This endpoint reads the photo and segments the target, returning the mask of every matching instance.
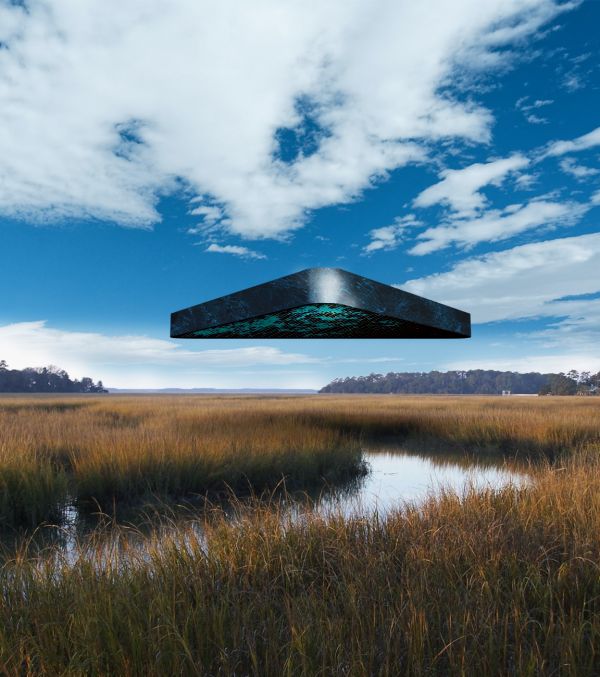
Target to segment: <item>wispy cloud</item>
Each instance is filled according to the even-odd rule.
[[[501,186],[508,176],[513,176],[515,185],[524,190],[530,189],[539,175],[522,173],[533,161],[537,163],[546,158],[588,149],[600,144],[600,127],[573,140],[556,141],[542,149],[534,150],[531,154],[533,160],[520,153],[483,163],[475,163],[460,169],[444,169],[440,173],[441,180],[420,192],[413,201],[413,206],[420,210],[439,205],[446,211],[439,225],[429,228],[416,236],[417,242],[407,251],[414,255],[425,255],[455,245],[468,248],[482,242],[497,242],[538,228],[551,229],[559,226],[572,225],[598,202],[594,194],[588,202],[556,202],[558,192],[533,199],[528,204],[514,203],[501,208],[489,209],[490,201],[482,190],[488,186]],[[405,237],[400,218],[394,224],[369,232],[372,240],[364,249],[365,253],[396,248]],[[599,170],[578,163],[572,158],[562,158],[560,168],[580,181],[599,174]],[[523,110],[536,109],[549,104],[552,100],[536,100],[527,106],[525,97],[517,102],[517,107]]]
[[[519,246],[514,248],[464,260],[456,264],[450,271],[410,280],[398,287],[470,311],[476,323],[532,317],[577,317],[589,302],[577,300],[563,300],[567,296],[590,294],[600,291],[598,272],[600,268],[600,233],[548,240]]]
[[[527,121],[532,124],[548,124],[549,120],[547,119],[532,113],[526,116]]]
[[[151,368],[172,370],[174,379],[182,377],[176,370],[234,370],[252,365],[273,366],[285,366],[320,363],[319,359],[303,354],[288,352],[269,346],[254,346],[226,349],[204,349],[192,350],[173,341],[138,335],[110,335],[92,332],[68,331],[48,326],[45,321],[16,323],[0,326],[0,354],[11,366],[18,368],[56,364],[77,376],[88,375],[108,381],[112,376],[112,385],[117,378],[122,384],[128,373],[137,368],[147,369]]]
[[[44,366],[53,364],[65,369],[74,377],[90,376],[112,387],[296,387],[321,387],[328,380],[324,370],[343,364],[381,364],[403,362],[405,358],[396,356],[344,357],[337,355],[318,356],[285,350],[267,345],[252,345],[243,347],[206,349],[207,341],[198,342],[198,349],[189,349],[189,344],[142,335],[112,335],[96,332],[66,330],[50,326],[44,320],[0,325],[0,356],[13,368]]]
[[[562,158],[559,164],[562,171],[573,176],[578,180],[584,180],[599,173],[600,173],[598,169],[592,168],[578,163],[572,158]]]
[[[548,157],[559,156],[569,153],[582,151],[600,145],[600,127],[597,128],[572,140],[560,140],[551,143],[542,155],[542,158]]]
[[[571,202],[563,203],[535,199],[527,204],[516,204],[500,209],[490,210],[472,219],[453,219],[446,224],[428,229],[418,235],[420,242],[409,250],[411,254],[422,255],[443,249],[453,244],[467,248],[482,242],[493,242],[508,239],[522,233],[542,227],[549,228],[574,224],[592,205]]]
[[[522,112],[529,123],[534,124],[548,124],[548,119],[539,115],[535,112],[542,108],[550,105],[555,102],[551,99],[536,99],[532,100],[529,96],[523,96],[516,103],[516,108]]]
[[[470,216],[485,207],[487,201],[480,189],[489,185],[499,186],[508,174],[522,169],[528,165],[529,160],[521,154],[515,154],[510,157],[485,163],[476,163],[461,169],[445,169],[440,174],[442,180],[424,190],[414,199],[414,205],[421,208],[439,204],[447,206],[459,216]]]
[[[373,229],[368,233],[372,240],[363,249],[363,254],[371,254],[376,251],[396,249],[403,240],[406,230],[412,227],[422,226],[422,224],[412,213],[403,217],[397,217],[391,225]]]
[[[545,354],[534,353],[511,357],[492,355],[488,358],[478,359],[468,358],[457,361],[447,362],[443,368],[447,370],[486,369],[505,371],[514,371],[522,373],[536,372],[541,373],[548,373],[567,372],[572,369],[579,371],[600,371],[600,359],[595,352],[588,351],[582,352],[565,351]]]
[[[531,100],[530,96],[524,96],[517,100],[516,104],[516,108],[526,113],[530,112],[537,109],[553,104],[555,100],[549,99],[537,99]]]
[[[220,245],[212,242],[205,250],[206,252],[213,253],[218,253],[229,254],[243,258],[258,259],[267,259],[266,255],[243,246],[229,245]]]

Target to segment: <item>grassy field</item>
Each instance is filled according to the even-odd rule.
[[[505,398],[397,397],[385,396],[351,397],[324,396],[295,398],[209,397],[178,396],[58,398],[41,396],[25,398],[0,397],[0,528],[34,524],[58,518],[69,502],[106,508],[152,495],[162,498],[177,498],[194,493],[217,492],[229,489],[237,493],[270,489],[285,478],[288,488],[307,488],[326,482],[334,483],[360,473],[360,438],[393,436],[412,446],[486,454],[551,458],[600,439],[599,408],[594,400]]]
[[[335,482],[355,476],[362,471],[360,446],[357,436],[321,422],[304,420],[291,399],[288,405],[273,400],[161,397],[67,398],[0,398],[0,526],[34,525],[43,521],[57,519],[66,505],[74,501],[81,507],[109,509],[114,503],[130,503],[151,496],[166,500],[204,492],[259,492],[274,487],[284,478],[288,488],[307,488],[325,482]]]
[[[61,485],[81,496],[127,496],[127,491],[161,491],[161,473],[167,469],[167,493],[193,490],[182,468],[197,468],[195,489],[216,486],[232,477],[259,478],[253,485],[271,484],[284,474],[300,485],[328,472],[334,475],[358,464],[361,437],[398,435],[410,445],[480,454],[504,453],[536,459],[528,488],[437,495],[418,507],[403,506],[385,516],[352,519],[308,513],[302,520],[293,520],[276,505],[239,506],[239,518],[232,521],[216,514],[202,519],[200,528],[188,519],[140,536],[134,548],[128,531],[114,526],[110,536],[117,544],[107,556],[104,534],[94,532],[66,552],[56,547],[35,554],[26,543],[5,550],[0,575],[0,674],[15,675],[402,675],[600,675],[600,398],[320,397],[300,398],[217,398],[169,397],[0,400],[1,479],[31,468],[48,468],[30,491],[40,499],[39,516]]]

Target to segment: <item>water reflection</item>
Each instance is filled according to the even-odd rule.
[[[112,516],[93,511],[80,512],[73,506],[68,508],[60,525],[39,527],[33,534],[27,534],[27,549],[33,556],[49,548],[65,561],[73,563],[76,558],[101,552],[104,560],[117,558],[124,547],[141,555],[147,546],[147,537],[152,535],[155,542],[187,523],[202,540],[203,525],[208,520],[225,518],[233,523],[244,517],[244,506],[255,502],[276,503],[284,517],[301,520],[309,511],[325,515],[332,512],[347,515],[368,515],[376,511],[380,515],[407,502],[417,504],[443,490],[451,490],[460,494],[469,489],[499,489],[508,485],[520,487],[530,482],[526,465],[497,458],[480,458],[459,454],[432,454],[416,453],[394,444],[378,445],[370,444],[364,448],[363,453],[368,473],[342,486],[329,486],[314,492],[293,492],[277,491],[257,497],[236,499],[233,506],[227,499],[216,502],[200,497],[176,504],[157,501],[135,509],[121,509]],[[5,557],[18,544],[23,547],[23,534],[16,533],[11,536],[4,534],[2,539]]]
[[[499,489],[509,485],[520,487],[528,483],[527,465],[496,458],[481,459],[460,454],[444,455],[439,454],[431,455],[414,453],[394,445],[378,446],[373,445],[364,449],[364,458],[369,468],[369,474],[355,482],[354,486],[323,496],[321,500],[322,510],[326,511],[340,509],[346,516],[354,513],[367,514],[377,511],[380,515],[407,502],[419,503],[443,490],[449,490],[462,494],[469,489]]]

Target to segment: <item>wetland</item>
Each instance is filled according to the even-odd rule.
[[[200,674],[324,674],[538,674],[595,675],[600,668],[600,398],[555,398],[328,396],[299,397],[99,396],[0,397],[0,671],[4,674]]]

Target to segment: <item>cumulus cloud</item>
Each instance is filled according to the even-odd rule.
[[[258,259],[266,259],[267,257],[261,253],[250,249],[244,246],[228,245],[220,245],[212,242],[205,250],[206,252],[213,253],[222,253],[229,254],[243,258]]]
[[[531,317],[557,317],[584,318],[590,306],[590,301],[570,297],[600,292],[598,273],[600,266],[600,233],[550,240],[518,246],[514,248],[464,260],[456,264],[450,271],[408,281],[398,287],[471,312],[475,323]],[[597,323],[600,330],[600,316]]]
[[[547,228],[572,224],[589,209],[590,205],[571,202],[562,203],[539,199],[524,205],[520,204],[511,205],[502,209],[494,209],[472,219],[455,219],[443,225],[427,229],[417,237],[421,241],[409,250],[412,255],[422,255],[446,248],[453,244],[465,247],[471,247],[481,242],[498,241],[505,240],[527,231],[541,227]]]
[[[415,199],[413,204],[417,207],[429,207],[436,204],[441,204],[448,207],[460,216],[468,216],[485,207],[487,202],[485,197],[479,190],[485,186],[490,185],[499,186],[509,173],[514,172],[527,166],[530,160],[520,154],[515,154],[508,158],[500,159],[485,163],[476,163],[462,169],[445,169],[440,174],[442,180],[424,190]]]
[[[455,68],[492,68],[511,56],[504,46],[531,35],[559,12],[575,5],[551,0],[424,0],[420,2],[345,0],[308,4],[302,0],[256,0],[248,4],[234,0],[173,0],[167,4],[159,0],[31,0],[25,5],[0,0],[0,214],[29,219],[101,218],[132,226],[149,226],[160,219],[156,204],[162,195],[176,191],[192,199],[201,223],[246,237],[278,237],[302,225],[311,209],[352,200],[387,172],[425,155],[427,143],[450,136],[480,142],[490,139],[491,113],[450,88]],[[300,141],[298,154],[285,158],[280,141],[287,131]]]

